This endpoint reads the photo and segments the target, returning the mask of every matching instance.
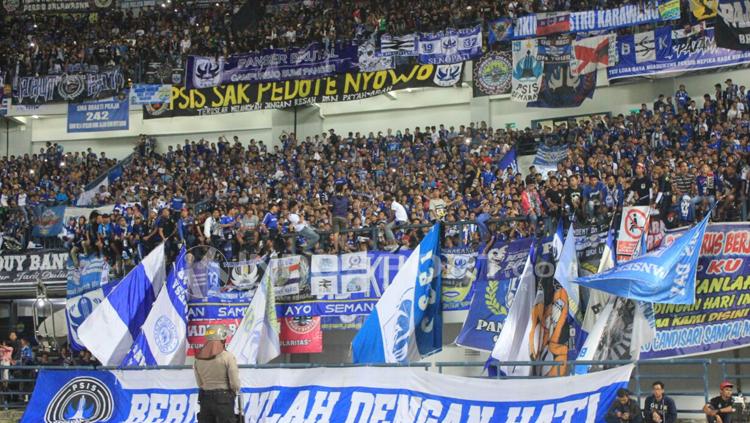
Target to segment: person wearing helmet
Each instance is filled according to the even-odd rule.
[[[240,382],[238,366],[234,355],[225,349],[225,344],[229,331],[225,325],[211,325],[206,332],[206,343],[196,356],[196,360],[193,367],[199,391],[198,401],[200,405],[198,416],[198,423],[225,423],[236,420],[234,411],[235,397],[239,394]]]

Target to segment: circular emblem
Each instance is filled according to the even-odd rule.
[[[48,405],[45,414],[45,422],[49,423],[64,422],[73,422],[84,423],[106,421],[112,417],[114,405],[112,394],[105,384],[97,379],[90,377],[76,377],[63,386]]]
[[[157,320],[154,326],[153,336],[156,345],[161,353],[165,354],[169,354],[175,351],[179,345],[177,329],[173,322],[165,316],[161,316]]]
[[[156,103],[152,104],[145,104],[145,110],[148,115],[153,117],[157,117],[165,113],[169,109],[168,103]]]
[[[629,210],[625,217],[625,230],[627,235],[633,239],[639,239],[644,231],[646,224],[646,216],[644,212],[639,209],[635,208]]]
[[[476,64],[474,68],[474,77],[475,85],[483,94],[490,95],[495,95],[509,93],[511,89],[512,71],[513,67],[511,57],[506,53],[493,52],[481,58]]]
[[[289,329],[298,334],[305,334],[317,329],[319,320],[312,318],[314,317],[295,317],[291,319],[286,319]]]
[[[85,90],[85,81],[83,75],[76,75],[62,74],[58,87],[58,94],[65,100],[74,100]]]
[[[94,3],[95,7],[103,9],[103,8],[107,8],[111,7],[112,3],[112,0],[94,0]]]

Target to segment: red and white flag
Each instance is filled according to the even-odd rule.
[[[574,41],[573,46],[572,73],[575,75],[587,74],[595,71],[600,68],[605,68],[613,65],[617,63],[616,39],[614,35],[602,35]]]

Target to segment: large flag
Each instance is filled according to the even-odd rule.
[[[583,343],[583,337],[581,331],[584,310],[581,309],[579,286],[571,283],[579,276],[579,266],[576,248],[576,240],[573,224],[571,224],[564,242],[557,258],[557,264],[555,270],[554,278],[567,293],[568,307],[569,334],[573,338],[573,342],[569,342],[569,346],[568,355],[569,359],[575,359]],[[562,222],[561,220],[555,238],[562,239]]]
[[[604,291],[614,295],[644,302],[676,304],[693,304],[695,300],[695,278],[699,251],[710,213],[697,225],[668,247],[660,248],[625,263],[621,263],[609,270],[598,274],[577,279],[576,283],[587,287]]]
[[[533,243],[528,256],[520,279],[519,286],[502,329],[491,354],[491,358],[501,362],[500,371],[509,376],[529,376],[531,372],[531,366],[512,366],[502,365],[502,362],[515,361],[531,361],[529,342],[531,331],[531,316],[537,290],[534,268],[536,260],[535,247]]]
[[[84,346],[105,366],[116,366],[120,365],[132,346],[149,314],[153,304],[165,281],[165,260],[164,245],[161,244],[145,257],[143,261],[131,270],[79,327],[78,334]]]
[[[409,362],[440,350],[442,346],[441,287],[441,274],[438,261],[438,250],[439,224],[436,224],[411,254],[381,297],[352,342],[354,363],[400,363]]]
[[[598,317],[603,311],[606,304],[615,298],[609,294],[599,290],[589,290],[589,296],[582,326],[583,334],[591,334],[595,327],[595,323],[599,320]],[[597,274],[605,271],[615,266],[616,261],[615,252],[615,245],[614,241],[613,230],[609,229],[607,238],[600,262],[598,267]]]
[[[719,0],[718,9],[718,15],[715,20],[715,36],[716,46],[732,50],[745,51],[750,51],[750,0]]]
[[[498,164],[498,167],[503,171],[507,170],[510,167],[512,170],[514,175],[518,172],[517,153],[515,147],[512,147],[501,159]]]
[[[92,312],[103,300],[116,283],[110,283],[108,276],[109,272],[109,266],[104,258],[93,255],[80,257],[78,268],[71,264],[67,279],[66,317],[68,333],[68,338],[70,349],[77,352],[86,349],[81,344],[78,332],[80,326]]]
[[[275,294],[271,282],[270,274],[266,272],[248,307],[245,311],[243,319],[235,332],[227,349],[234,354],[239,365],[246,365],[265,364],[272,360],[280,354],[280,344],[279,339],[280,327],[276,313]]]
[[[609,35],[595,36],[573,41],[572,58],[573,61],[571,70],[573,75],[581,75],[595,72],[599,69],[608,67],[617,63],[616,35]]]
[[[187,350],[187,294],[186,271],[186,253],[184,245],[172,269],[168,276],[165,289],[161,290],[137,338],[122,363],[123,367],[133,366],[182,365],[185,361]]]

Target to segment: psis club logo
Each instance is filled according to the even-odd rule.
[[[97,379],[90,377],[76,377],[70,381],[59,390],[47,407],[45,414],[45,423],[53,423],[72,422],[83,423],[107,421],[112,417],[114,406],[112,394],[105,384]]]

